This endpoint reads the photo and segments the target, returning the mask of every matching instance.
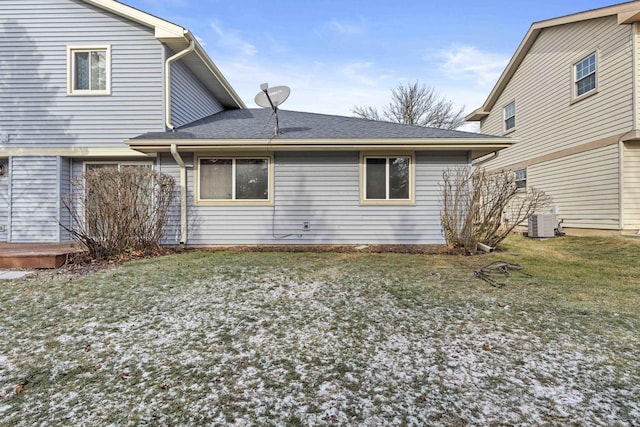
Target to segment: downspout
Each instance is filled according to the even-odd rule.
[[[178,152],[176,144],[171,144],[171,153],[180,169],[180,213],[181,231],[180,244],[186,244],[188,235],[187,224],[187,186],[186,167],[182,158]],[[170,88],[171,76],[170,69],[172,63],[192,52],[195,47],[195,39],[191,39],[188,47],[168,58],[165,62],[165,123],[167,128],[172,131],[175,131],[175,127],[172,123],[171,116],[171,93]]]
[[[176,126],[173,126],[171,119],[171,107],[170,84],[170,68],[172,63],[185,56],[193,51],[195,47],[195,40],[191,39],[188,47],[172,56],[165,61],[165,121],[166,126],[169,130],[174,131]]]
[[[187,240],[187,197],[186,188],[187,184],[186,173],[186,167],[182,158],[178,152],[176,144],[171,144],[170,150],[173,157],[180,168],[180,209],[181,231],[180,244],[186,244]]]

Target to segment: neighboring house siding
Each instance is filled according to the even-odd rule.
[[[7,237],[9,226],[9,221],[8,223],[9,215],[9,180],[8,159],[0,159],[0,165],[3,165],[4,169],[4,174],[0,178],[0,242],[4,242],[7,241]]]
[[[193,170],[188,168],[189,178],[189,244],[386,244],[444,244],[440,221],[440,182],[443,170],[448,167],[467,164],[467,153],[417,153],[416,158],[416,206],[361,206],[359,201],[360,185],[359,152],[323,152],[319,153],[275,153],[275,206],[193,206]],[[179,218],[176,201],[166,243],[177,243],[179,231]],[[178,178],[178,169],[165,154],[161,160],[161,170]],[[310,223],[310,231],[302,231],[304,220]],[[191,165],[192,157],[183,154],[186,163]]]
[[[624,221],[625,229],[640,229],[640,142],[634,142],[625,144],[624,151],[624,163],[623,167],[624,173]]]
[[[0,93],[0,129],[10,134],[9,146],[106,146],[123,145],[123,140],[150,131],[164,131],[163,94],[163,71],[164,47],[155,38],[152,30],[77,0],[2,0],[0,5],[0,85],[4,88]],[[111,96],[67,96],[67,46],[111,46]]]
[[[492,109],[491,114],[483,120],[481,131],[485,133],[503,135],[503,107],[512,101],[516,102],[516,130],[508,135],[521,141],[513,147],[502,151],[498,159],[487,164],[491,168],[509,167],[535,157],[601,140],[609,136],[622,134],[633,128],[632,81],[632,25],[618,25],[615,16],[547,28],[543,30]],[[596,50],[598,54],[598,93],[572,104],[573,64]]]
[[[10,166],[11,204],[10,212],[11,222],[11,232],[9,238],[11,242],[59,242],[59,204],[58,157],[12,157]]]
[[[171,66],[171,112],[172,124],[176,127],[184,125],[219,112],[224,109],[214,96],[207,90],[181,61],[176,61]]]
[[[552,197],[552,204],[558,207],[558,219],[564,219],[563,227],[607,229],[617,229],[619,225],[619,190],[618,186],[619,172],[619,161],[617,145],[597,149],[530,166],[527,171],[527,185],[542,189]]]

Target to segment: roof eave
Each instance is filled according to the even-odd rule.
[[[87,3],[122,17],[138,23],[154,30],[154,37],[174,51],[179,51],[189,46],[190,40],[194,41],[195,51],[202,65],[187,64],[207,88],[212,93],[218,98],[225,107],[231,109],[246,108],[245,104],[220,71],[194,36],[185,28],[122,3],[112,0],[82,0]],[[206,78],[207,73],[214,76],[214,79]]]
[[[533,23],[492,90],[483,105],[466,118],[467,121],[475,121],[480,120],[484,117],[473,118],[476,112],[480,111],[488,113],[493,108],[499,97],[535,42],[542,30],[546,28],[610,16],[617,16],[618,24],[629,24],[640,21],[640,1],[632,1],[625,3],[586,11],[574,14],[559,17]]]
[[[505,138],[445,138],[413,139],[404,138],[402,139],[317,139],[295,140],[249,139],[181,139],[173,140],[131,139],[124,142],[132,149],[146,154],[164,152],[169,152],[172,145],[176,145],[178,150],[193,152],[273,152],[296,151],[397,151],[401,150],[410,151],[471,151],[474,158],[509,147],[518,141]]]

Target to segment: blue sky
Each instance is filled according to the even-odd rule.
[[[253,100],[261,83],[291,86],[292,94],[281,108],[293,110],[352,116],[351,109],[356,105],[384,106],[390,98],[390,89],[404,82],[419,81],[435,88],[444,96],[469,112],[481,105],[532,22],[614,4],[605,0],[526,0],[512,1],[484,0],[433,1],[279,0],[121,0],[128,4],[187,28],[196,35],[213,60],[249,107],[256,107]]]

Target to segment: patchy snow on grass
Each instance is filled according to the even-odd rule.
[[[433,425],[544,424],[635,425],[640,417],[640,363],[638,359],[638,316],[615,322],[533,307],[499,306],[484,294],[471,295],[448,292],[443,275],[397,280],[398,270],[349,272],[348,264],[330,265],[316,272],[238,265],[237,258],[224,265],[219,258],[216,265],[184,267],[186,276],[154,275],[153,269],[120,268],[76,281],[37,288],[25,286],[4,297],[1,304],[15,308],[0,340],[0,416],[11,425],[115,424],[128,425],[226,424],[243,426],[274,425]]]

